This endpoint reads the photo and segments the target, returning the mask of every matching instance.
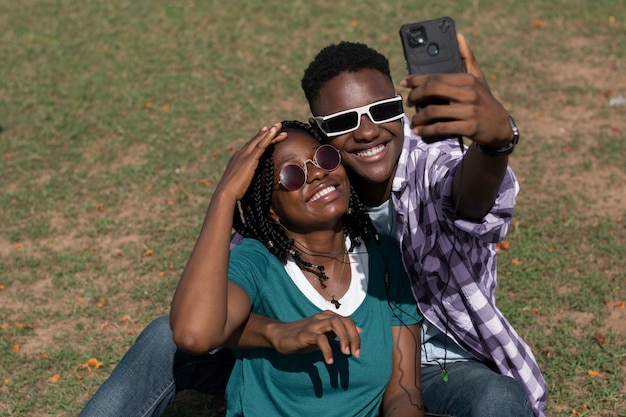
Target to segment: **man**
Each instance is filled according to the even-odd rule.
[[[451,105],[431,105],[417,112],[409,123],[393,98],[396,94],[386,58],[363,44],[341,43],[323,49],[305,71],[302,85],[314,117],[311,121],[341,153],[352,183],[380,231],[397,237],[419,310],[425,316],[422,353],[422,389],[426,414],[465,416],[544,416],[547,394],[544,381],[530,350],[495,307],[496,268],[495,243],[507,234],[518,186],[508,166],[508,156],[517,144],[518,132],[513,120],[492,95],[480,70],[464,39],[461,35],[459,43],[467,74],[412,75],[403,80],[402,85],[411,89],[406,102],[411,106],[433,97],[448,99]],[[120,395],[121,373],[126,371],[134,377],[126,388],[134,390],[134,405],[148,410],[143,415],[158,415],[174,394],[172,364],[175,348],[163,317],[146,329],[113,373],[81,415],[93,415],[107,395]],[[242,335],[233,345],[272,346],[284,354],[318,346],[324,351],[326,332],[317,330],[314,323],[276,323],[253,315]],[[184,366],[176,366],[178,390],[191,387],[218,394],[228,369],[228,350],[189,360],[178,352]],[[467,137],[474,143],[465,151],[455,138],[427,145],[417,134],[427,137]],[[131,362],[136,354],[149,358],[152,375]],[[348,354],[360,348],[358,337],[345,341]],[[207,388],[198,383],[196,375],[203,375],[213,387]],[[137,415],[124,405],[117,415]],[[198,371],[205,365],[202,361],[214,361],[207,366],[211,373]],[[283,334],[292,334],[298,328],[297,337],[283,338]],[[165,340],[155,347],[151,339]],[[335,334],[342,334],[340,319]]]

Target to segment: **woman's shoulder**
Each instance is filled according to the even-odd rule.
[[[231,251],[231,258],[233,257],[250,258],[248,259],[257,258],[262,258],[267,257],[272,255],[267,248],[259,241],[255,239],[249,238],[243,238]]]

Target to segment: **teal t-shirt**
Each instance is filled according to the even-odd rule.
[[[377,416],[383,394],[391,374],[392,348],[391,326],[415,324],[420,318],[395,244],[386,239],[379,244],[372,242],[368,243],[369,263],[369,279],[365,299],[350,317],[363,329],[361,336],[361,354],[359,358],[342,354],[337,340],[332,341],[334,364],[326,365],[320,352],[302,354],[282,355],[272,349],[244,349],[234,351],[237,359],[227,387],[228,416]],[[259,242],[251,239],[245,239],[230,252],[229,279],[244,289],[250,298],[253,312],[285,322],[290,322],[314,315],[322,311],[303,295],[286,272],[282,263]]]

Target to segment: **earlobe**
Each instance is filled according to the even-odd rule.
[[[274,207],[270,207],[269,211],[270,215],[271,218],[278,224],[280,224],[280,220],[278,215],[273,208]]]

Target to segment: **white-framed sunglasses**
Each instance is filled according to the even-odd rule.
[[[394,97],[374,102],[361,107],[346,110],[325,116],[318,116],[314,118],[318,126],[327,137],[333,137],[354,131],[360,127],[361,118],[365,113],[369,117],[371,121],[377,124],[381,124],[401,119],[404,115],[401,94]]]

